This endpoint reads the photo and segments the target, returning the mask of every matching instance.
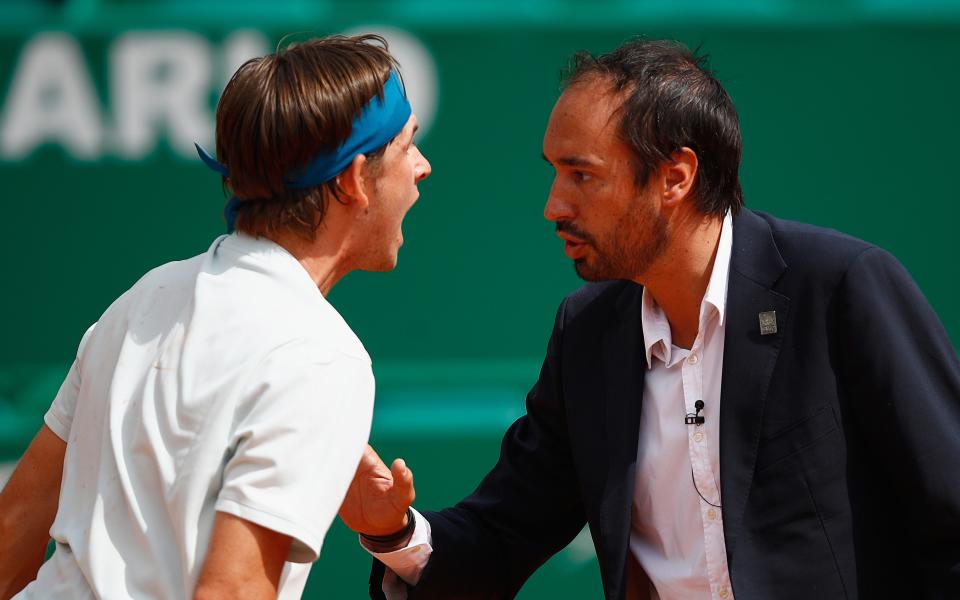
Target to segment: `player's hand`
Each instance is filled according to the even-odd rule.
[[[380,536],[392,534],[404,528],[408,521],[407,512],[415,497],[413,474],[407,467],[403,459],[396,459],[389,470],[371,446],[367,445],[355,475],[339,512],[340,517],[346,525],[355,532],[373,536]]]

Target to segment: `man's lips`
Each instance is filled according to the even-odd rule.
[[[571,259],[575,260],[579,258],[582,258],[586,251],[588,243],[584,241],[564,233],[558,231],[557,235],[565,242],[564,249],[566,255]]]

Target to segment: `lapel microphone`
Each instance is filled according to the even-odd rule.
[[[694,402],[695,413],[688,413],[685,418],[685,423],[689,425],[702,426],[705,422],[705,417],[699,413],[704,409],[705,404],[701,399]],[[706,499],[700,491],[697,485],[696,479],[691,464],[691,480],[698,495],[706,504],[722,510],[722,504],[715,504]]]
[[[688,413],[685,418],[685,424],[699,426],[705,424],[705,416],[700,415],[700,411],[704,409],[705,403],[701,400],[697,400],[694,405],[696,413]]]

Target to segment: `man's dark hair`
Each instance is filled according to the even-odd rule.
[[[587,52],[577,53],[573,58],[566,80],[567,88],[598,76],[611,83],[614,92],[625,94],[620,110],[620,136],[633,151],[637,184],[642,187],[657,166],[670,159],[672,153],[686,146],[696,153],[699,165],[693,190],[698,209],[704,214],[722,215],[728,210],[735,215],[744,204],[738,174],[741,157],[741,141],[738,117],[731,98],[706,65],[706,57],[697,55],[678,42],[639,39],[627,42],[612,52],[595,57]]]
[[[226,186],[241,201],[236,214],[236,230],[255,236],[272,237],[282,231],[291,231],[311,241],[324,216],[330,195],[338,200],[340,191],[335,179],[316,187],[302,190],[289,189],[285,182],[290,173],[305,166],[320,153],[334,150],[351,135],[353,120],[375,95],[382,97],[385,83],[397,63],[389,53],[384,38],[374,35],[334,36],[295,44],[263,57],[252,59],[240,67],[227,85],[218,104],[216,116],[216,148],[218,158],[229,169]],[[366,154],[374,176],[384,147]]]

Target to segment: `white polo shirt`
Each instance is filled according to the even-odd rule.
[[[57,550],[17,599],[191,599],[208,546],[216,510],[226,512],[294,538],[281,583],[279,598],[300,598],[308,571],[349,485],[370,432],[374,391],[370,360],[361,343],[294,257],[272,242],[237,234],[218,238],[206,254],[155,268],[120,297],[84,336],[74,364],[44,420],[67,443],[59,509],[51,531]]]

